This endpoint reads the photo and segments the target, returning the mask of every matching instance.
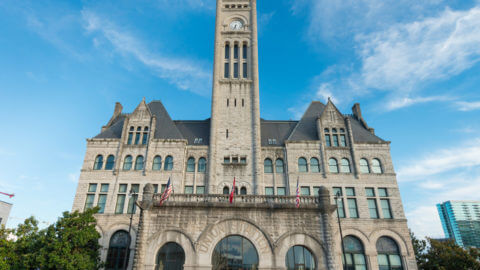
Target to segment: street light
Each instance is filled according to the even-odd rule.
[[[342,229],[341,225],[339,212],[338,207],[338,201],[339,197],[341,200],[341,194],[338,190],[334,197],[335,199],[337,211],[337,217],[339,228],[340,235],[341,239],[341,245],[343,257],[343,269],[346,269],[346,258],[344,246]]]
[[[125,251],[126,253],[124,257],[124,260],[123,265],[125,270],[126,270],[128,266],[127,264],[127,260],[130,255],[130,252],[127,252],[130,250],[131,240],[131,231],[133,216],[135,212],[136,206],[137,193],[132,188],[129,193],[129,197],[133,197],[134,201],[133,200],[132,208],[131,212],[130,219],[128,234],[128,243]]]

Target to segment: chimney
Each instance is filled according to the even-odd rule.
[[[352,112],[353,114],[358,120],[363,119],[360,107],[360,104],[359,103],[355,103],[352,108]]]

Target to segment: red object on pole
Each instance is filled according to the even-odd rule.
[[[230,194],[229,201],[231,203],[233,203],[233,201],[235,190],[235,176],[234,178],[232,190]]]
[[[14,194],[10,194],[2,192],[0,192],[0,194],[6,195],[7,196],[11,198],[15,196]]]

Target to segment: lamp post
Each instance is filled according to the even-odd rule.
[[[337,217],[339,229],[341,240],[341,244],[343,259],[343,269],[346,269],[346,263],[347,263],[344,246],[343,236],[342,229],[341,225],[339,212],[338,207],[338,201],[339,197],[341,200],[341,194],[339,190],[335,195],[335,199],[337,211]]]
[[[130,255],[130,251],[129,253],[131,242],[131,230],[133,218],[133,216],[135,212],[136,205],[135,203],[137,198],[137,194],[132,188],[129,193],[129,197],[133,197],[134,201],[133,200],[132,208],[130,216],[130,220],[128,234],[128,243],[125,251],[126,253],[124,257],[124,260],[123,265],[125,270],[126,270],[128,266],[127,264],[127,260]]]

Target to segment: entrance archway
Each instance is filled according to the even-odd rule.
[[[182,270],[185,262],[185,253],[183,249],[179,244],[172,242],[166,244],[162,247],[158,253],[156,263],[156,270]]]
[[[212,270],[253,270],[258,269],[259,261],[258,253],[256,249],[252,243],[247,239],[241,236],[237,235],[230,235],[230,236],[223,238],[216,246],[213,252],[212,259]]]

